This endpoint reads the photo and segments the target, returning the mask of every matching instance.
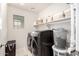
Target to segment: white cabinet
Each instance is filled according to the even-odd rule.
[[[61,50],[63,49],[59,49],[54,46],[52,46],[52,48],[54,52],[54,56],[67,56],[68,54],[68,53],[67,49]]]

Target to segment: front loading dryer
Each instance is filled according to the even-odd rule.
[[[43,30],[45,31],[40,31],[38,38],[38,47],[39,47],[38,51],[38,55],[41,56],[53,56],[53,52],[52,47],[54,44],[53,31],[51,30]]]

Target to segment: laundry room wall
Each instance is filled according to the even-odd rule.
[[[0,40],[1,38],[1,26],[2,28],[1,23],[1,3],[0,6]]]
[[[58,13],[62,12],[67,9],[70,9],[70,5],[68,4],[60,3],[56,3],[58,4],[53,4],[44,10],[39,13],[39,18],[42,18],[44,22],[45,22],[48,17],[49,16],[53,16]],[[69,37],[67,38],[70,39],[70,35],[71,25],[70,21],[64,21],[62,22],[57,22],[52,24],[51,27],[52,28],[64,28],[68,30],[68,35]],[[36,29],[41,30],[50,29],[45,25],[41,25]],[[71,40],[69,40],[69,41],[70,41]]]
[[[53,4],[49,5],[51,6],[47,6],[49,7],[45,9],[39,13],[39,17],[45,20],[45,18],[46,20],[48,16],[53,16],[58,13],[62,12],[67,9],[70,9],[70,5],[69,4],[61,3],[57,3]]]
[[[30,12],[26,10],[20,9],[13,6],[8,6],[8,40],[16,40],[16,54],[18,55],[22,55],[20,56],[25,55],[29,54],[28,53],[27,46],[27,34],[28,32],[32,32],[33,30],[33,24],[34,20],[36,20],[38,16],[38,15],[32,12]],[[13,15],[17,15],[24,16],[24,28],[20,29],[14,29],[13,26]]]
[[[0,44],[5,45],[5,44],[7,40],[7,4],[6,3],[2,3],[1,5],[0,3],[0,19],[2,22],[1,21],[2,25],[1,23],[0,36]],[[0,48],[0,56],[5,56],[5,46],[4,46]]]

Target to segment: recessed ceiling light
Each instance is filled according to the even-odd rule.
[[[31,8],[31,10],[34,10],[36,8]]]
[[[31,11],[35,11],[35,8],[31,8]]]
[[[25,3],[21,3],[19,4],[23,6],[24,4]]]
[[[65,4],[69,4],[71,3],[67,3]]]

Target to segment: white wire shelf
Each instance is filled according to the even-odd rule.
[[[70,23],[71,18],[70,17],[68,18],[64,18],[54,21],[45,23],[34,25],[32,26],[36,27],[49,24],[53,24],[57,22],[64,22],[69,21]]]

